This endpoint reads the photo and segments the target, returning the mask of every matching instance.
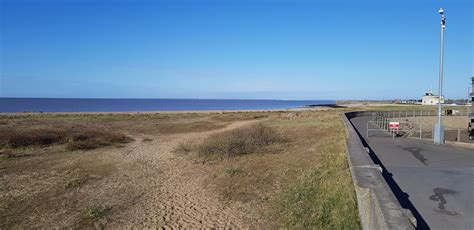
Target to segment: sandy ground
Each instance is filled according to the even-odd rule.
[[[202,133],[167,135],[149,142],[136,142],[126,148],[120,156],[124,161],[137,162],[139,169],[132,175],[126,175],[137,180],[129,181],[134,190],[144,192],[130,207],[109,217],[108,218],[106,227],[114,228],[133,228],[156,227],[183,228],[203,228],[218,227],[247,228],[260,225],[258,213],[248,213],[254,210],[249,204],[229,201],[223,203],[215,193],[205,186],[204,180],[212,172],[209,167],[198,162],[189,160],[190,156],[175,152],[176,147],[182,142],[195,141],[215,132],[228,130],[248,124],[255,121],[241,121],[232,124],[223,129]]]
[[[223,128],[204,132],[193,132],[181,134],[167,134],[148,136],[144,134],[131,135],[135,141],[119,148],[113,147],[86,152],[64,152],[57,147],[44,149],[48,154],[40,154],[17,161],[7,161],[3,163],[14,164],[7,167],[0,167],[0,220],[5,221],[0,227],[52,228],[90,227],[115,229],[120,228],[155,228],[159,227],[172,228],[247,228],[268,226],[263,222],[261,205],[256,201],[248,201],[223,199],[208,180],[220,168],[209,163],[203,163],[201,158],[190,153],[182,153],[175,151],[179,144],[189,142],[197,142],[213,133],[229,130],[260,121],[260,120],[235,121]],[[95,207],[112,207],[104,218],[94,219],[84,217],[84,209]],[[66,188],[64,179],[76,174],[81,175],[88,175],[89,179],[85,184],[74,188]],[[1,211],[13,208],[7,212]],[[152,139],[145,142],[145,138]]]

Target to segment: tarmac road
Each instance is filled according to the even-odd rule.
[[[366,136],[367,122],[371,117],[355,117],[351,121],[370,149],[374,162],[382,164],[385,170],[384,176],[397,197],[404,208],[410,209],[417,219],[419,229],[474,229],[474,149],[466,149],[445,145],[441,146],[435,145],[428,141],[415,139],[403,138],[392,139],[391,135],[381,132],[370,132],[368,140]],[[373,125],[370,129],[376,129]]]

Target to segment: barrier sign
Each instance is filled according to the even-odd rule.
[[[389,129],[399,129],[400,125],[400,123],[398,122],[389,122]]]

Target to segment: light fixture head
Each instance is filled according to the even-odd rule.
[[[439,14],[443,15],[444,13],[444,9],[442,8],[440,8],[438,12],[439,12]]]

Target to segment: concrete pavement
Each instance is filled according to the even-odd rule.
[[[411,210],[418,222],[417,226],[421,229],[429,228],[434,229],[474,229],[474,150],[450,146],[441,146],[435,145],[428,141],[404,138],[392,139],[390,135],[379,132],[371,132],[369,138],[365,138],[367,122],[371,117],[357,117],[350,120],[370,149],[374,162],[382,165],[384,169],[384,177],[394,192],[403,207]]]

